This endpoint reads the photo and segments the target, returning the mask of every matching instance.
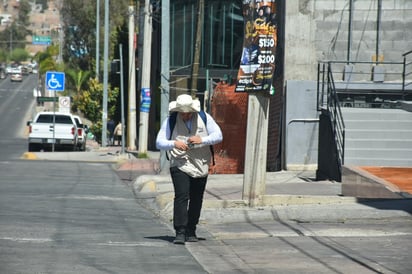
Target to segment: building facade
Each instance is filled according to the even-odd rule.
[[[316,108],[316,90],[318,63],[322,61],[341,61],[350,62],[388,61],[397,62],[402,60],[402,54],[412,49],[412,2],[407,0],[298,0],[294,1],[276,0],[278,7],[279,25],[276,67],[273,80],[276,92],[271,98],[269,128],[267,170],[272,171],[288,168],[317,165],[318,126],[316,120],[319,114]],[[196,57],[196,35],[198,3],[204,2],[204,16],[200,41],[199,69],[197,89],[198,96],[202,99],[205,90],[210,89],[222,79],[229,80],[235,78],[239,67],[243,40],[243,27],[242,4],[248,1],[194,1],[170,0],[170,98],[173,99],[176,94],[190,91],[192,68],[192,64]],[[300,124],[297,120],[313,122]],[[214,84],[210,85],[210,78]]]

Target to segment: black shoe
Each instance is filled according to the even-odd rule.
[[[183,244],[184,246],[185,242],[185,234],[180,232],[179,232],[175,234],[177,235],[176,236],[174,241],[172,242],[175,244]]]
[[[199,241],[195,233],[195,232],[190,231],[186,233],[186,238],[185,236],[186,242],[197,242]]]

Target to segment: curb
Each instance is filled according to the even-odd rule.
[[[270,205],[266,205],[258,207],[249,207],[247,202],[242,200],[204,200],[200,221],[201,224],[213,224],[236,223],[244,222],[249,223],[274,220],[287,222],[291,221],[300,222],[328,222],[343,223],[354,220],[377,219],[385,218],[388,219],[410,217],[410,213],[406,210],[404,210],[407,206],[407,200],[383,201],[377,201],[382,207],[373,205],[374,202],[356,202],[355,198],[349,197],[346,199],[333,199],[337,197],[318,197],[321,199],[316,199],[312,197],[300,197],[292,195],[279,195],[271,198],[279,198],[279,203]],[[147,208],[166,221],[172,220],[173,216],[173,202],[174,192],[158,193],[154,192],[150,193],[147,192],[143,194],[141,193],[135,197],[145,204]],[[285,199],[289,201],[297,199],[301,202],[293,203],[280,203]],[[395,207],[392,204],[400,202],[404,206]],[[153,187],[153,182],[151,182],[149,187]],[[324,201],[331,198],[334,201]]]
[[[35,153],[29,152],[25,152],[22,156],[21,158],[23,159],[30,160],[37,160],[38,158]]]
[[[325,221],[332,222],[345,222],[350,220],[405,217],[410,215],[407,204],[411,200],[360,199],[353,197],[348,197],[325,195],[300,195],[279,194],[275,195],[263,195],[259,205],[254,207],[250,207],[248,200],[214,199],[204,199],[203,204],[202,213],[200,221],[204,224],[239,222],[250,222],[274,220],[288,221],[307,222]],[[136,197],[147,206],[147,208],[167,221],[172,219],[173,213],[173,202],[174,196],[173,187],[170,180],[170,175],[144,175],[137,178],[133,185],[133,189]]]

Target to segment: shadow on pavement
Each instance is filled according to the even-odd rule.
[[[412,215],[412,199],[361,199],[359,201],[360,204],[382,210],[399,210],[404,211]]]

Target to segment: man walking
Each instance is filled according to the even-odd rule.
[[[109,119],[109,121],[107,123],[107,129],[109,133],[109,138],[108,145],[111,146],[109,145],[114,145],[114,136],[115,122],[114,123],[113,119]]]
[[[119,145],[120,147],[123,133],[123,129],[121,121],[120,123],[119,121],[114,130],[114,138],[113,145],[115,145],[115,141],[117,141],[117,145]]]
[[[197,242],[196,229],[200,216],[210,163],[212,155],[210,146],[219,143],[223,140],[221,129],[210,115],[200,110],[200,104],[199,100],[193,100],[190,95],[184,94],[178,96],[176,102],[173,102],[170,115],[162,124],[157,136],[156,145],[158,149],[165,150],[169,153],[170,161],[170,172],[174,188],[175,195],[174,202],[173,223],[176,233],[175,244],[184,244],[185,241],[192,242]]]

